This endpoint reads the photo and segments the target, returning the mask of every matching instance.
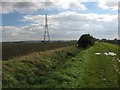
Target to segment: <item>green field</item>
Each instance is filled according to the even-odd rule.
[[[120,50],[120,49],[117,45],[105,43],[103,42],[96,42],[94,46],[89,48],[90,49],[82,50],[84,49],[79,49],[74,45],[48,51],[42,52],[38,52],[40,51],[30,53],[27,55],[22,56],[18,57],[14,57],[5,61],[3,61],[3,88],[16,88],[14,87],[21,88],[25,87],[28,88],[112,88],[116,87],[119,88],[120,86],[120,69],[119,65],[120,65],[119,59],[120,59],[118,51]],[[106,55],[103,53],[107,53],[109,52],[113,52],[117,55]],[[95,53],[101,53],[100,55],[96,55]]]

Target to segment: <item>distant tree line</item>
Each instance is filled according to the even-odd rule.
[[[103,39],[98,41],[103,42],[105,42],[115,44],[120,45],[120,40],[117,40],[117,38],[113,39],[115,40],[111,40]]]

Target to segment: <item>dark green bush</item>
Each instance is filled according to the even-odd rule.
[[[78,45],[78,47],[86,48],[90,46],[94,45],[95,41],[95,38],[91,36],[89,35],[91,34],[85,34],[81,36],[77,43]]]

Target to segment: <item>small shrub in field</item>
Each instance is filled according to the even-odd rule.
[[[86,48],[90,46],[94,45],[95,41],[95,37],[94,39],[91,35],[90,37],[90,34],[85,34],[81,36],[77,43],[78,45],[78,47]]]

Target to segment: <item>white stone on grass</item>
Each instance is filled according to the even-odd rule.
[[[120,62],[120,61],[117,57],[117,61]]]
[[[95,53],[95,55],[100,55],[102,53]]]
[[[113,65],[115,68],[117,67],[113,64]]]
[[[116,53],[112,52],[107,52],[109,53],[105,52],[104,55],[108,56],[108,55],[112,56],[116,56]]]
[[[110,54],[107,53],[104,53],[106,56]]]
[[[103,81],[107,80],[105,79],[107,78],[103,78]]]
[[[116,56],[116,53],[113,52],[109,52],[109,55],[114,56]]]
[[[120,71],[118,70],[117,68],[116,72]]]

